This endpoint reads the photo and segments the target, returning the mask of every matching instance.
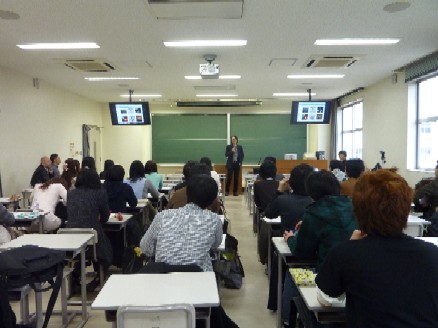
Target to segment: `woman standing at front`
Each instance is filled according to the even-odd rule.
[[[227,169],[227,174],[226,191],[225,195],[228,196],[231,182],[232,175],[234,175],[233,183],[234,182],[233,188],[233,192],[234,196],[238,196],[238,181],[240,172],[240,168],[242,164],[244,157],[243,147],[240,145],[238,145],[238,136],[232,136],[231,140],[231,144],[226,146],[225,156],[227,157],[226,167]]]

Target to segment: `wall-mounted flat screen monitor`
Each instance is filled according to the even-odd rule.
[[[114,125],[147,125],[151,124],[149,108],[148,102],[110,102],[109,105],[112,123]]]
[[[291,120],[291,124],[330,124],[330,116],[332,101],[295,101],[292,103]]]

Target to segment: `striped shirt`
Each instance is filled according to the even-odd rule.
[[[192,203],[190,203],[181,208],[166,210],[157,214],[152,223],[140,242],[140,247],[146,256],[151,256],[155,254],[155,262],[163,262],[173,265],[182,265],[195,264],[202,268],[203,271],[213,271],[211,260],[209,253],[210,249],[215,249],[221,244],[222,238],[222,224],[218,215],[206,209],[204,210]]]

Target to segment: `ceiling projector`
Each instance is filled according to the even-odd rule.
[[[206,64],[200,64],[199,69],[200,74],[203,80],[204,79],[218,79],[219,77],[219,65],[212,62],[216,59],[216,55],[209,54],[211,55],[204,55],[204,57],[207,62]]]

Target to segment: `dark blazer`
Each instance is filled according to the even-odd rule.
[[[54,176],[52,175],[54,174],[49,174],[48,170],[42,165],[39,165],[33,174],[30,183],[33,188],[37,183],[43,183],[47,181]]]
[[[225,156],[227,157],[226,168],[231,170],[233,162],[233,158],[232,145],[227,145],[226,147]],[[238,154],[237,163],[238,161],[239,165],[243,165],[242,164],[244,157],[243,147],[241,145],[237,145]]]

